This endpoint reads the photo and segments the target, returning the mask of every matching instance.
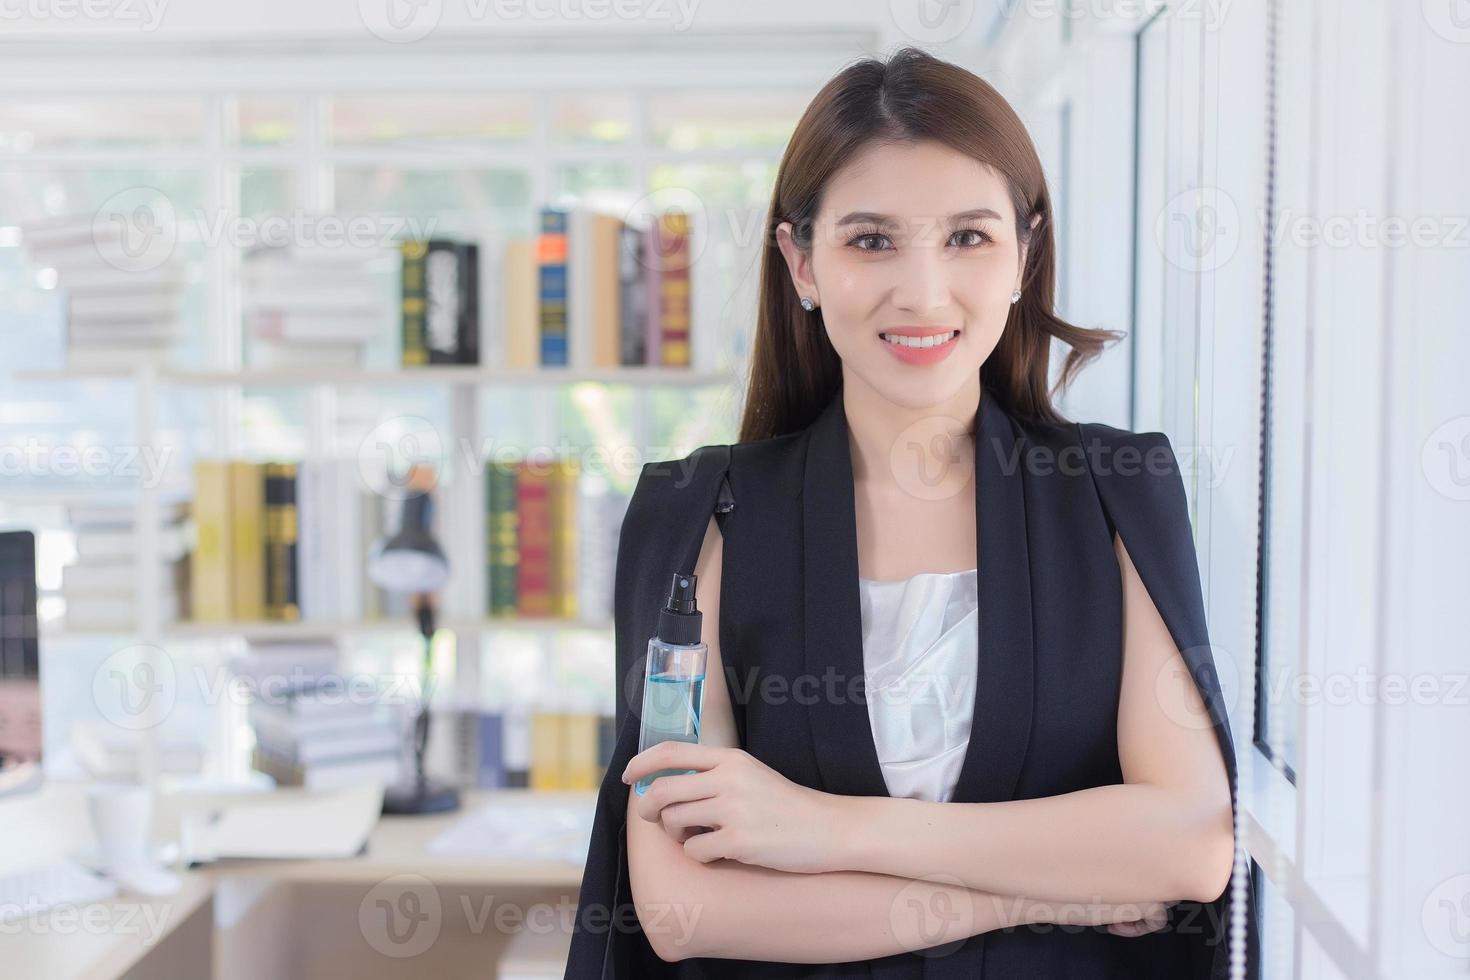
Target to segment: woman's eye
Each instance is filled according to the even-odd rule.
[[[965,229],[957,231],[953,237],[970,236],[974,236],[972,239],[964,243],[962,247],[975,247],[988,243],[991,239],[986,233],[977,229]]]
[[[880,247],[867,247],[859,243],[867,241],[886,241],[886,236],[876,233],[866,233],[855,237],[850,244],[854,245],[860,250],[872,251],[887,250]]]

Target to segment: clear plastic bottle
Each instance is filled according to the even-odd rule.
[[[663,741],[698,743],[708,646],[702,640],[702,614],[697,608],[695,593],[696,575],[675,573],[665,605],[659,616],[657,633],[649,640],[640,730],[639,752]],[[658,776],[691,773],[686,769],[663,769],[639,779],[633,786],[640,797]]]

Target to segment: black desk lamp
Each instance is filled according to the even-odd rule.
[[[374,546],[367,569],[370,580],[387,591],[412,594],[414,613],[424,640],[419,708],[413,731],[414,773],[409,779],[385,790],[383,809],[384,814],[427,814],[456,810],[461,803],[455,786],[431,782],[425,772],[425,756],[430,722],[429,687],[432,677],[432,638],[435,632],[435,614],[432,593],[443,587],[448,578],[449,568],[445,555],[430,531],[432,504],[425,475],[418,469],[410,475],[409,487],[419,486],[421,491],[403,502],[401,529]]]

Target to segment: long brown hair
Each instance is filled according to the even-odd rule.
[[[990,166],[1007,180],[1020,242],[1029,242],[1020,300],[1012,305],[1000,340],[981,368],[981,386],[1014,416],[1046,422],[1066,422],[1053,406],[1048,381],[1049,341],[1055,336],[1070,347],[1054,390],[1060,390],[1120,332],[1074,326],[1057,317],[1053,308],[1056,263],[1051,201],[1039,156],[1021,120],[997,90],[972,72],[908,46],[883,61],[867,58],[848,66],[822,88],[800,119],[780,163],[765,230],[757,321],[739,441],[748,442],[797,431],[808,426],[841,388],[841,361],[820,323],[821,311],[804,311],[775,238],[777,224],[790,220],[796,245],[810,249],[814,222],[824,188],[837,170],[869,143],[935,140]]]

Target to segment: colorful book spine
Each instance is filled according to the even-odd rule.
[[[193,517],[196,531],[196,546],[190,561],[190,588],[193,617],[200,622],[221,622],[231,620],[233,613],[233,534],[230,503],[230,477],[228,461],[197,460],[194,467]]]
[[[544,461],[521,461],[517,466],[517,506],[519,514],[519,555],[517,608],[520,616],[547,617],[552,611],[551,584],[551,566],[552,550],[549,493],[550,476],[549,468]]]
[[[577,593],[578,573],[577,549],[578,545],[577,528],[578,493],[580,466],[576,458],[564,458],[556,461],[551,468],[549,487],[551,542],[551,585],[552,615],[574,620],[578,613]]]
[[[537,242],[540,348],[540,364],[547,366],[569,366],[568,280],[569,212],[552,208],[543,208],[541,212],[541,227]]]
[[[645,365],[656,365],[661,363],[662,297],[661,291],[663,258],[659,252],[659,235],[658,224],[656,220],[648,228],[640,230],[644,240],[643,254],[645,258],[643,286],[645,293],[644,311]]]
[[[691,319],[690,270],[690,227],[688,214],[671,210],[660,215],[657,223],[662,270],[660,278],[660,313],[661,363],[666,366],[689,367],[691,359],[690,325]]]
[[[584,707],[571,695],[563,694],[533,707],[531,714],[531,755],[530,788],[534,790],[589,790],[597,788],[605,771],[605,763],[600,763],[600,717],[598,712]]]
[[[599,718],[596,712],[579,708],[563,711],[561,716],[562,724],[561,748],[562,752],[562,788],[574,790],[589,790],[598,788],[603,767],[598,762],[599,742]]]
[[[481,359],[480,349],[481,323],[479,245],[472,243],[459,243],[456,249],[460,272],[461,297],[458,326],[457,363],[466,364],[479,364]]]
[[[647,273],[644,249],[646,233],[635,225],[622,224],[619,234],[619,359],[622,366],[641,366],[646,364],[647,339],[646,335],[648,291],[643,279]]]
[[[504,716],[502,712],[486,710],[478,712],[476,730],[476,763],[474,784],[480,788],[493,789],[506,787],[506,775],[504,761]]]
[[[231,551],[233,598],[232,618],[247,621],[259,620],[265,618],[264,475],[261,465],[245,461],[230,461],[228,465],[230,489],[229,498],[232,534]]]
[[[523,705],[510,704],[502,714],[502,758],[506,788],[529,788],[530,782],[532,745],[531,734],[532,724],[530,712]]]
[[[565,788],[564,755],[563,741],[565,728],[563,713],[557,706],[547,704],[534,707],[531,714],[531,746],[530,789],[535,790],[557,790]]]
[[[265,502],[266,618],[275,620],[298,621],[300,617],[297,576],[297,554],[298,528],[295,496],[296,466],[292,463],[270,463],[265,466]]]
[[[408,367],[421,366],[429,363],[429,351],[426,327],[426,298],[425,263],[430,243],[419,241],[406,241],[401,244],[401,301],[402,365]]]
[[[537,264],[535,242],[531,237],[513,237],[506,241],[501,262],[502,305],[497,323],[501,338],[500,357],[505,368],[532,370],[539,364],[540,356],[539,344]]]
[[[487,608],[490,617],[515,617],[518,613],[519,517],[517,499],[518,466],[514,463],[491,460],[485,466],[486,509]]]

